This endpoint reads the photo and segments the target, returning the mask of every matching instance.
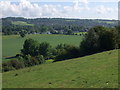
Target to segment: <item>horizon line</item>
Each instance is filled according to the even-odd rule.
[[[89,19],[92,20],[90,19],[101,20],[118,20],[120,19],[115,19],[111,18],[113,19],[101,18],[80,18],[68,17],[34,17],[36,18],[32,17],[19,17],[15,16],[11,16],[9,17],[4,17],[0,18],[0,19],[9,18],[18,18],[31,19],[37,19],[42,18],[53,19],[57,18],[55,19]]]

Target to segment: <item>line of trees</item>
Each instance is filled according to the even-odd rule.
[[[20,17],[17,18],[13,17],[9,17],[7,18],[2,18],[2,33],[5,35],[20,34],[17,32],[21,32],[21,30],[24,30],[28,33],[26,34],[40,33],[40,34],[45,32],[48,31],[52,34],[68,34],[70,35],[74,33],[75,32],[84,32],[89,31],[87,30],[94,26],[99,25],[103,26],[103,25],[107,27],[112,27],[117,25],[118,21],[116,20],[101,20],[95,19],[97,20],[83,19],[72,19],[56,18],[43,18],[31,19],[27,19]],[[28,23],[25,25],[13,24],[13,22],[18,22],[16,21]],[[113,23],[108,23],[108,22],[112,22]],[[30,24],[32,25],[29,25]]]
[[[40,25],[42,26],[36,25],[31,26],[23,25],[15,25],[10,22],[7,24],[6,23],[2,25],[2,33],[5,35],[14,35],[21,34],[22,30],[24,30],[26,34],[36,34],[34,33],[43,34],[49,32],[51,34],[66,34],[64,35],[68,34],[66,35],[72,35],[74,31],[75,32],[84,32],[87,30],[83,27],[79,26],[64,26],[66,25],[62,26],[57,25],[55,26],[50,26]]]
[[[88,33],[82,42],[81,41],[80,48],[80,53],[83,55],[87,55],[100,52],[110,50],[117,48],[119,48],[118,46],[119,40],[120,38],[118,38],[119,34],[118,36],[118,30],[115,28],[108,28],[100,26],[98,26],[91,28],[88,32]]]
[[[20,56],[16,58],[9,61],[6,61],[2,63],[2,71],[5,72],[13,70],[17,70],[23,68],[32,66],[36,65],[43,64],[45,61],[42,55],[39,55],[35,57],[33,57],[29,55],[24,55],[26,56]]]
[[[50,59],[54,59],[54,62],[59,61],[65,60],[68,59],[80,57],[96,53],[104,51],[111,50],[116,48],[120,48],[119,46],[120,40],[117,27],[113,28],[108,28],[100,26],[97,26],[90,29],[87,34],[84,38],[79,47],[71,45],[63,44],[61,44],[57,45],[54,49],[49,43],[45,42],[39,43],[35,40],[31,39],[26,39],[23,45],[23,50],[22,48],[21,53],[16,60],[12,60],[8,62],[4,63],[3,64],[3,71],[7,71],[15,69],[18,69],[35,65],[41,64],[45,62],[46,60]]]
[[[65,18],[67,19],[63,18],[40,18],[32,19],[28,19],[21,17],[8,17],[6,18],[2,18],[2,21],[4,25],[8,24],[9,22],[13,22],[18,21],[27,22],[29,24],[33,24],[39,26],[45,25],[46,26],[52,26],[56,28],[56,29],[63,26],[75,26],[88,27],[86,28],[90,27],[90,28],[94,26],[99,25],[103,26],[103,25],[107,27],[112,27],[116,25],[117,25],[118,21],[119,20],[108,20],[94,19],[69,19]],[[113,23],[108,23],[108,22],[112,22]],[[75,29],[78,27],[73,28],[75,27],[72,28]]]

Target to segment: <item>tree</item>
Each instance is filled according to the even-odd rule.
[[[119,48],[120,50],[120,26],[115,26],[116,34],[117,32],[116,37],[116,48]]]
[[[41,25],[41,32],[44,33],[42,32],[47,32],[48,31],[48,27],[43,25],[42,27]]]
[[[25,31],[23,30],[19,32],[19,33],[22,38],[25,37]]]
[[[62,44],[58,44],[56,47],[56,49],[64,49],[64,46],[66,45]]]
[[[115,48],[115,44],[116,40],[115,41],[116,36],[115,31],[105,27],[99,26],[98,26],[91,28],[88,32],[88,33],[85,37],[85,39],[81,42],[80,47],[80,51],[81,53],[79,54],[83,55],[87,55],[103,51],[110,50]]]
[[[36,41],[32,39],[26,39],[24,43],[23,48],[21,51],[22,54],[25,55],[37,56],[38,54],[38,49],[39,43]]]
[[[51,47],[49,43],[45,42],[41,43],[40,43],[38,51],[40,55],[43,55],[45,59],[49,58],[49,57],[51,53]]]
[[[72,35],[73,33],[73,31],[69,29],[66,34],[68,35]]]

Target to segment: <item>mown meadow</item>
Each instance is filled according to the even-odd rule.
[[[19,21],[15,21],[11,23],[15,25],[16,25],[29,26],[35,26],[32,24],[28,24],[27,22]]]
[[[18,35],[12,35],[2,36],[2,47],[3,45],[2,49],[3,49],[2,51],[3,55],[3,59],[4,61],[6,57],[9,57],[14,56],[19,53],[20,53],[20,51],[22,48],[24,42],[27,38],[31,38],[38,41],[39,42],[46,42],[50,43],[53,47],[57,46],[57,45],[62,43],[62,44],[66,43],[64,44],[76,45],[74,46],[79,46],[81,41],[82,41],[83,37],[84,36],[74,35],[56,35],[40,34],[29,34],[31,35],[26,35],[26,37],[22,38]]]

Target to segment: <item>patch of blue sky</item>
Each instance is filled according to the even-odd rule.
[[[89,2],[88,5],[90,8],[95,8],[93,7],[102,6],[100,5],[107,7],[113,8],[117,8],[118,6],[118,2]]]
[[[44,4],[51,5],[61,5],[66,6],[67,5],[68,6],[73,5],[73,2],[31,2],[34,3],[44,5]]]
[[[88,5],[90,7],[94,7],[100,5],[101,5],[109,7],[118,7],[118,2],[89,2]],[[74,4],[73,2],[43,2],[39,1],[41,2],[31,2],[31,3],[35,4],[46,5],[44,4],[51,5],[57,5],[70,6]],[[13,4],[19,4],[19,2],[10,2]]]

